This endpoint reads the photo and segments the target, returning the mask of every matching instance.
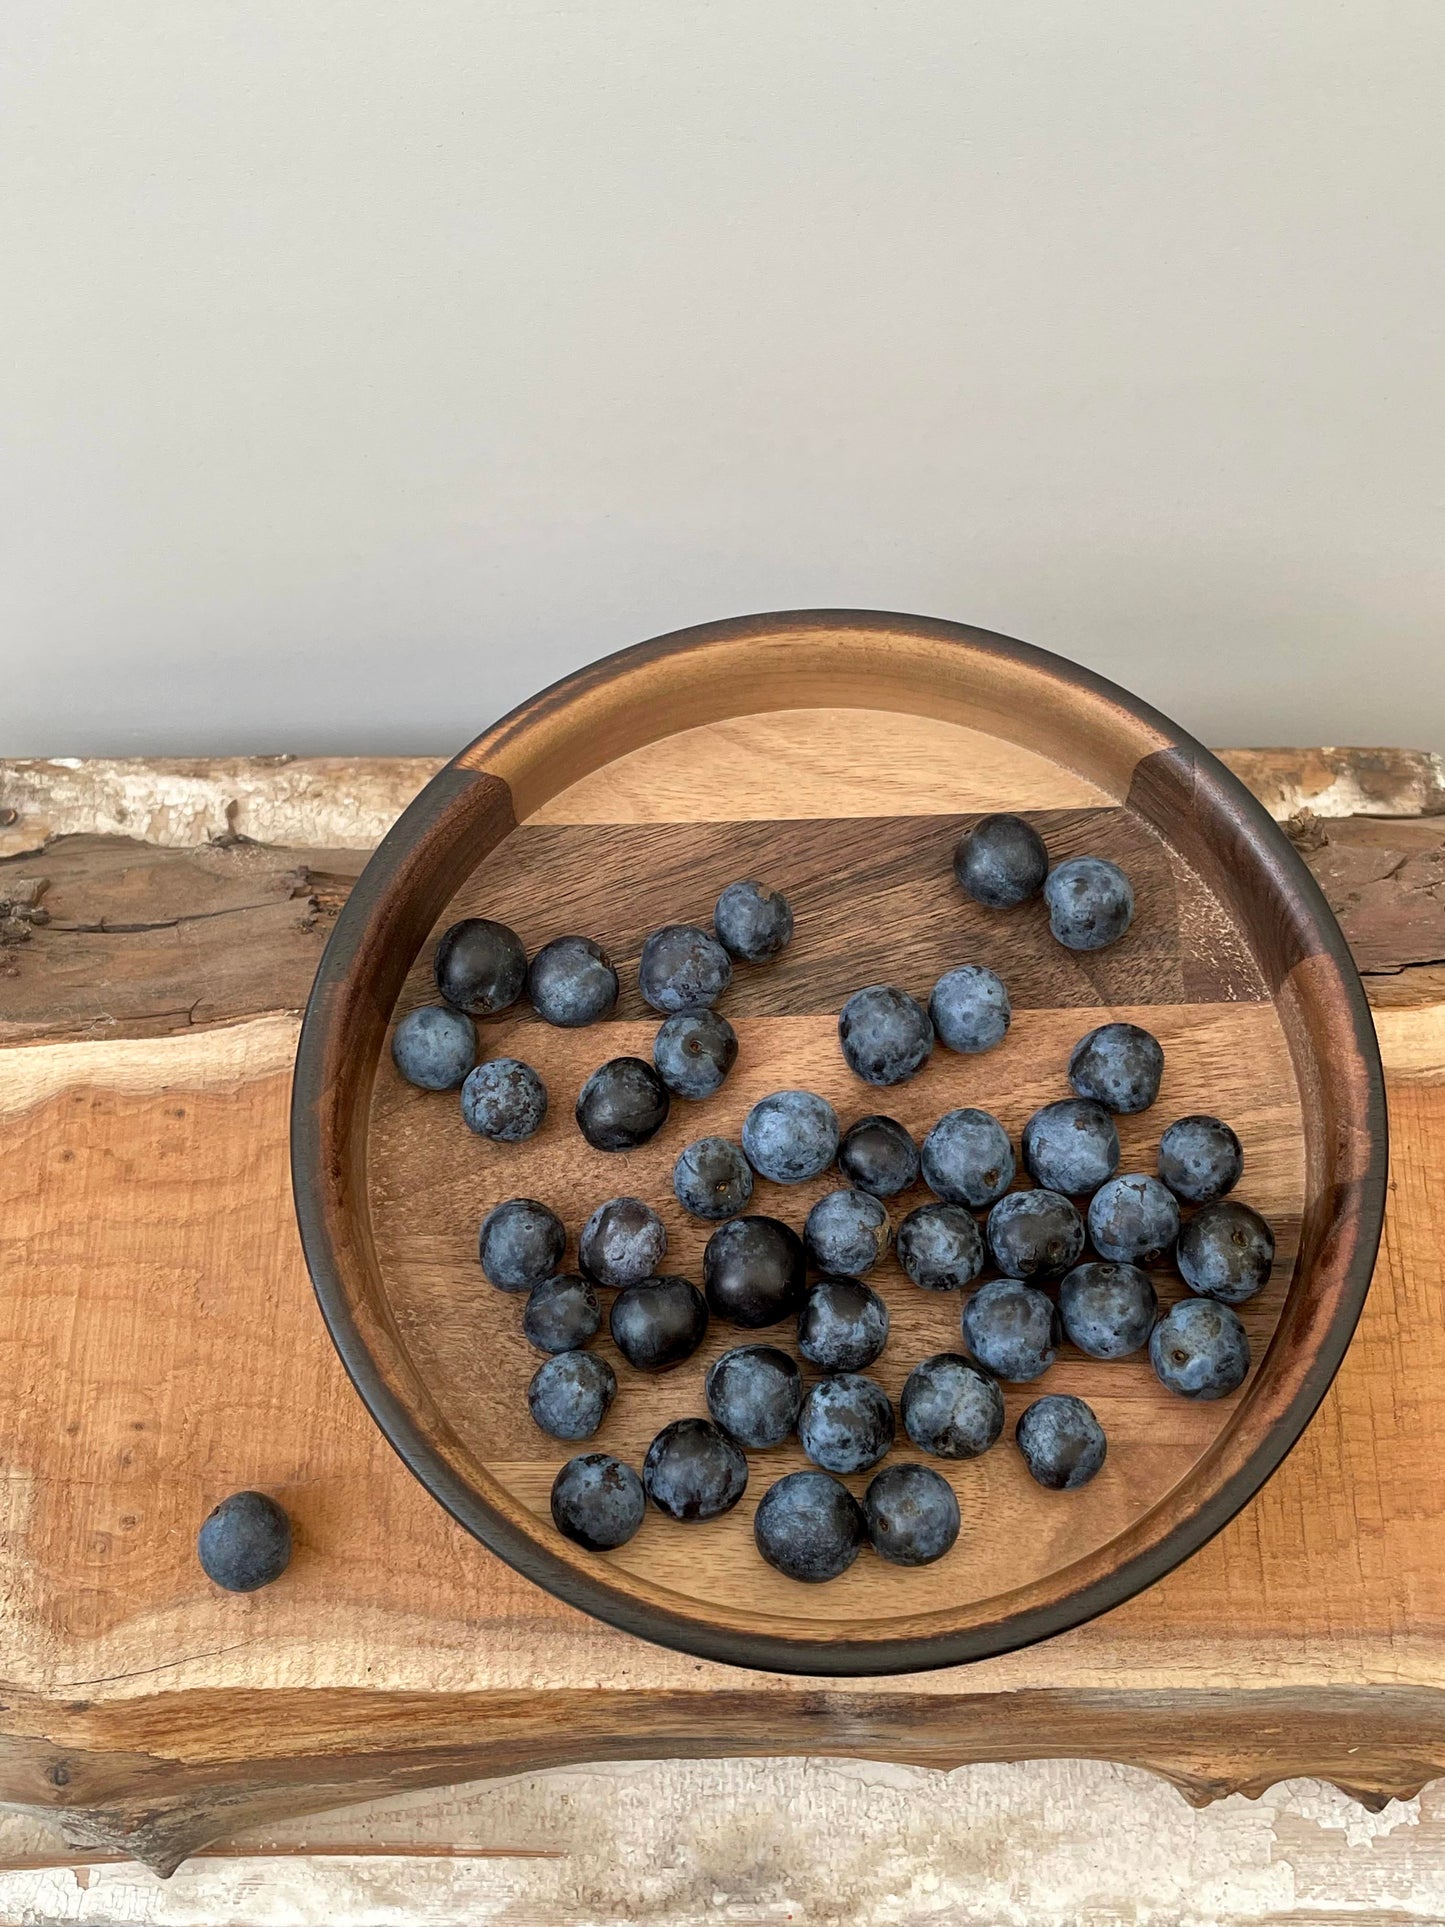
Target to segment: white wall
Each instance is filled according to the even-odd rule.
[[[1445,8],[1438,0],[587,0],[8,0],[0,16],[0,754],[452,748],[544,680],[657,630],[757,608],[862,604],[958,616],[1059,648],[1125,681],[1216,742],[1400,741],[1445,748],[1442,598]]]

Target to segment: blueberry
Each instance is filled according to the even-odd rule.
[[[850,1372],[820,1379],[806,1395],[799,1418],[798,1434],[805,1453],[816,1464],[831,1472],[845,1474],[866,1471],[884,1456],[894,1440],[894,1413],[885,1391],[873,1380]]]
[[[729,1139],[715,1136],[699,1139],[686,1146],[675,1162],[672,1185],[677,1199],[691,1215],[710,1221],[731,1218],[747,1206],[753,1191],[753,1173],[741,1149]]]
[[[959,1504],[951,1486],[936,1470],[914,1463],[904,1463],[883,1469],[870,1481],[863,1502],[867,1531],[874,1550],[891,1563],[906,1566],[929,1565],[944,1556],[956,1542],[960,1528]]]
[[[786,1476],[769,1488],[758,1505],[754,1520],[754,1539],[763,1560],[786,1577],[805,1583],[821,1583],[837,1577],[852,1565],[867,1533],[861,1507],[845,1486],[825,1472],[805,1469]]]
[[[536,1349],[549,1354],[557,1354],[581,1349],[596,1335],[601,1323],[600,1307],[594,1290],[586,1280],[576,1275],[561,1275],[538,1281],[531,1289],[524,1312],[523,1329],[527,1341]]]
[[[565,1251],[566,1234],[560,1218],[543,1204],[530,1198],[514,1198],[497,1205],[482,1221],[479,1236],[479,1259],[485,1275],[494,1286],[507,1291],[528,1290],[534,1283],[554,1275]]]
[[[639,1198],[623,1196],[608,1200],[593,1210],[578,1241],[579,1266],[586,1277],[607,1288],[620,1289],[658,1274],[668,1246],[667,1232],[656,1212]]]
[[[1243,1170],[1243,1154],[1239,1138],[1225,1122],[1211,1115],[1199,1114],[1182,1117],[1167,1128],[1161,1140],[1158,1163],[1159,1175],[1178,1197],[1192,1203],[1212,1203],[1233,1189]]]
[[[615,1549],[630,1541],[642,1525],[646,1503],[642,1482],[632,1467],[604,1453],[592,1453],[571,1459],[559,1470],[551,1490],[551,1515],[558,1530],[571,1541],[595,1552]]]
[[[1066,860],[1050,871],[1043,887],[1053,936],[1071,951],[1095,952],[1120,940],[1129,929],[1134,913],[1133,889],[1123,871],[1107,860],[1086,856]]]
[[[1015,1437],[1029,1472],[1040,1485],[1053,1490],[1076,1489],[1092,1480],[1104,1464],[1107,1451],[1106,1434],[1090,1407],[1078,1397],[1057,1394],[1044,1396],[1026,1408],[1016,1424]]]
[[[838,1168],[854,1187],[877,1197],[892,1196],[912,1185],[918,1178],[920,1166],[918,1150],[907,1130],[893,1118],[874,1114],[857,1120],[843,1136],[837,1155]]]
[[[586,1141],[598,1150],[609,1152],[629,1150],[648,1142],[662,1127],[668,1115],[670,1101],[667,1089],[651,1065],[634,1056],[611,1059],[596,1069],[583,1084],[576,1103],[576,1121]]]
[[[1041,838],[1028,822],[1015,814],[994,814],[985,817],[959,840],[954,853],[954,873],[959,884],[972,898],[990,908],[1011,908],[1036,895],[1043,886],[1048,867],[1047,851]]]
[[[1120,1264],[1148,1266],[1157,1265],[1172,1248],[1179,1233],[1179,1208],[1172,1194],[1158,1179],[1147,1175],[1125,1175],[1110,1180],[1097,1191],[1088,1208],[1087,1221],[1090,1238],[1101,1258]]]
[[[835,1160],[839,1139],[837,1119],[832,1106],[816,1094],[803,1090],[785,1090],[772,1093],[753,1106],[745,1119],[741,1135],[743,1148],[756,1173],[777,1183],[802,1183],[821,1174]]]
[[[747,1459],[736,1443],[706,1419],[682,1418],[666,1426],[653,1440],[644,1459],[643,1482],[648,1498],[667,1516],[682,1523],[716,1519],[737,1504],[746,1489],[748,1473]]]
[[[613,1301],[609,1318],[610,1335],[621,1355],[636,1369],[652,1372],[669,1370],[696,1352],[706,1332],[709,1314],[701,1293],[686,1279],[676,1276],[661,1276],[623,1288]]]
[[[803,1244],[791,1227],[769,1216],[758,1215],[735,1219],[719,1227],[708,1240],[702,1261],[707,1303],[715,1315],[750,1329],[773,1325],[798,1310],[805,1294],[806,1272]]]
[[[1078,1096],[1094,1101],[1115,1114],[1135,1114],[1148,1108],[1156,1101],[1164,1067],[1164,1051],[1156,1038],[1142,1027],[1126,1022],[1112,1022],[1090,1031],[1074,1048],[1069,1061],[1069,1082]]]
[[[638,985],[645,1002],[665,1015],[714,1004],[729,986],[733,969],[727,953],[713,937],[696,926],[675,923],[656,930],[645,940],[639,964]]]
[[[581,1027],[608,1017],[616,1006],[620,987],[617,973],[605,951],[594,940],[580,936],[563,936],[549,942],[533,958],[528,975],[528,994],[535,1010],[550,1025],[567,1028]]]
[[[855,992],[845,1003],[839,1017],[838,1030],[843,1056],[855,1074],[873,1085],[892,1086],[914,1076],[930,1055],[934,1041],[933,1025],[927,1011],[907,992],[893,985],[873,985]]]
[[[1164,1387],[1187,1398],[1206,1400],[1225,1398],[1237,1390],[1247,1375],[1251,1360],[1249,1341],[1239,1318],[1228,1306],[1203,1297],[1181,1299],[1154,1328],[1149,1345],[1150,1363]]]
[[[798,1348],[803,1357],[824,1373],[857,1372],[874,1362],[885,1348],[889,1326],[889,1314],[883,1299],[867,1285],[853,1278],[821,1278],[809,1292],[798,1320]]]
[[[1118,1169],[1120,1150],[1117,1129],[1111,1114],[1093,1100],[1067,1099],[1048,1104],[1033,1114],[1023,1129],[1022,1146],[1025,1167],[1040,1186],[1071,1196],[1094,1192]]]
[[[887,1252],[891,1234],[887,1213],[877,1199],[862,1191],[844,1189],[828,1193],[811,1207],[805,1223],[804,1239],[809,1261],[819,1270],[841,1276],[858,1276],[874,1267]]]
[[[897,1253],[900,1265],[913,1283],[927,1290],[954,1290],[971,1283],[983,1265],[984,1243],[977,1224],[968,1211],[959,1205],[937,1203],[918,1207],[904,1219],[897,1234]]]
[[[921,1154],[922,1177],[931,1189],[944,1201],[981,1209],[1001,1197],[1014,1179],[1015,1161],[1008,1134],[997,1118],[982,1110],[968,1107],[945,1112],[924,1139]]]
[[[952,1459],[975,1458],[991,1448],[1002,1432],[1005,1418],[1004,1398],[996,1380],[959,1353],[941,1353],[925,1359],[909,1373],[899,1404],[906,1434],[916,1446],[934,1455]]]
[[[533,1067],[508,1056],[480,1063],[467,1075],[461,1090],[461,1113],[468,1129],[488,1139],[511,1143],[523,1141],[535,1134],[544,1120],[549,1103],[546,1085]]]
[[[1275,1239],[1269,1224],[1248,1205],[1230,1198],[1202,1206],[1179,1235],[1177,1260],[1180,1273],[1192,1291],[1229,1305],[1240,1304],[1255,1295],[1268,1280],[1275,1256]]]
[[[582,1440],[596,1433],[617,1393],[617,1380],[610,1366],[597,1355],[584,1351],[571,1351],[547,1358],[532,1377],[526,1394],[533,1421],[546,1433],[562,1440]]]
[[[1084,1223],[1071,1201],[1055,1191],[1039,1189],[1015,1192],[1000,1200],[989,1214],[987,1229],[988,1246],[998,1269],[1010,1278],[1058,1275],[1075,1265],[1083,1254],[1085,1238]]]
[[[754,879],[729,884],[718,897],[714,913],[714,927],[718,940],[735,960],[761,964],[774,958],[786,947],[793,933],[793,913],[786,898]]]
[[[763,1450],[783,1442],[795,1428],[803,1396],[803,1382],[798,1366],[788,1354],[772,1346],[756,1345],[734,1348],[721,1355],[708,1370],[704,1389],[709,1411],[715,1423],[742,1446]]]
[[[995,972],[981,965],[965,964],[945,973],[935,984],[929,1000],[929,1015],[938,1038],[947,1048],[957,1053],[976,1054],[991,1050],[1002,1042],[1011,1024],[1011,1007],[1007,989]]]
[[[672,1094],[695,1101],[712,1095],[720,1089],[738,1056],[738,1037],[727,1019],[711,1009],[702,1008],[669,1016],[658,1030],[653,1047],[653,1063]]]
[[[996,1377],[1012,1382],[1028,1382],[1040,1376],[1054,1361],[1060,1337],[1058,1315],[1052,1302],[1044,1293],[1013,1278],[1001,1278],[983,1285],[967,1300],[962,1313],[962,1331],[973,1357]]]
[[[438,990],[446,1002],[474,1017],[489,1017],[511,1006],[522,993],[527,976],[527,955],[519,937],[509,926],[484,918],[467,918],[449,927],[436,946],[434,972]]]
[[[475,1064],[478,1046],[475,1025],[470,1017],[448,1005],[432,1005],[411,1010],[397,1023],[392,1036],[392,1057],[397,1070],[407,1081],[423,1090],[442,1091],[458,1087]]]
[[[1060,1285],[1058,1302],[1065,1336],[1089,1357],[1109,1360],[1127,1357],[1145,1346],[1158,1314],[1157,1292],[1147,1275],[1133,1264],[1091,1261],[1071,1269]]]
[[[286,1511],[267,1494],[250,1490],[235,1493],[222,1500],[203,1521],[197,1537],[197,1555],[204,1572],[216,1585],[228,1591],[241,1593],[255,1591],[279,1578],[289,1563],[292,1546],[291,1524]]]

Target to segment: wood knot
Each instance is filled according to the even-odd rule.
[[[71,1778],[70,1770],[64,1761],[56,1761],[48,1771],[47,1777],[51,1784],[57,1788],[63,1788],[69,1785]]]

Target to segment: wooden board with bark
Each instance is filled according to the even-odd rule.
[[[1445,1772],[1445,1516],[1433,1446],[1445,1426],[1445,1339],[1438,1254],[1445,1231],[1445,831],[1431,758],[1242,752],[1232,759],[1292,829],[1350,936],[1377,1011],[1394,1131],[1391,1207],[1376,1283],[1345,1368],[1299,1447],[1247,1511],[1183,1569],[1127,1606],[1058,1640],[981,1666],[907,1679],[829,1684],[742,1673],[669,1654],[584,1619],[519,1579],[454,1526],[393,1459],[350,1389],[317,1317],[295,1239],[286,1173],[286,1109],[298,1014],[330,923],[379,832],[433,767],[420,761],[97,767],[58,765],[52,798],[42,764],[0,768],[0,1265],[7,1384],[0,1798],[57,1819],[72,1839],[169,1865],[223,1831],[386,1792],[577,1760],[807,1752],[928,1763],[1085,1756],[1148,1765],[1200,1800],[1310,1772],[1377,1802]],[[243,1484],[272,1489],[296,1515],[299,1556],[280,1585],[244,1600],[210,1590],[193,1564],[194,1527],[216,1497]],[[1387,802],[1413,814],[1331,816],[1342,797],[1364,812]]]

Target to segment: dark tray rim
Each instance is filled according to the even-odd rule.
[[[303,1016],[294,1074],[291,1114],[291,1178],[303,1251],[324,1321],[348,1375],[376,1423],[409,1470],[462,1526],[525,1577],[565,1602],[619,1629],[680,1652],[745,1668],[826,1677],[871,1676],[941,1669],[1005,1654],[1089,1622],[1161,1579],[1213,1538],[1266,1483],[1303,1433],[1339,1369],[1364,1305],[1382,1236],[1388,1165],[1388,1123],[1383,1072],[1373,1022],[1354,959],[1322,891],[1289,839],[1246,787],[1210,751],[1145,701],[1080,665],[1034,645],[957,622],[875,610],[819,609],[743,616],[672,632],[613,653],[551,684],[498,720],[431,779],[380,843],[351,892],[329,939]],[[350,973],[372,917],[425,837],[477,775],[468,759],[476,745],[566,708],[573,697],[629,667],[747,636],[812,628],[905,631],[960,643],[1042,671],[1057,681],[1102,698],[1163,739],[1194,786],[1209,791],[1241,842],[1289,889],[1301,922],[1337,980],[1367,1092],[1359,1125],[1369,1142],[1368,1162],[1359,1182],[1351,1248],[1332,1313],[1292,1399],[1236,1474],[1155,1544],[1077,1590],[1047,1604],[948,1633],[875,1640],[815,1639],[739,1631],[638,1600],[609,1583],[603,1573],[573,1564],[499,1514],[448,1464],[386,1382],[354,1316],[333,1237],[319,1201],[326,1161],[317,1121],[336,1019],[336,993]]]

